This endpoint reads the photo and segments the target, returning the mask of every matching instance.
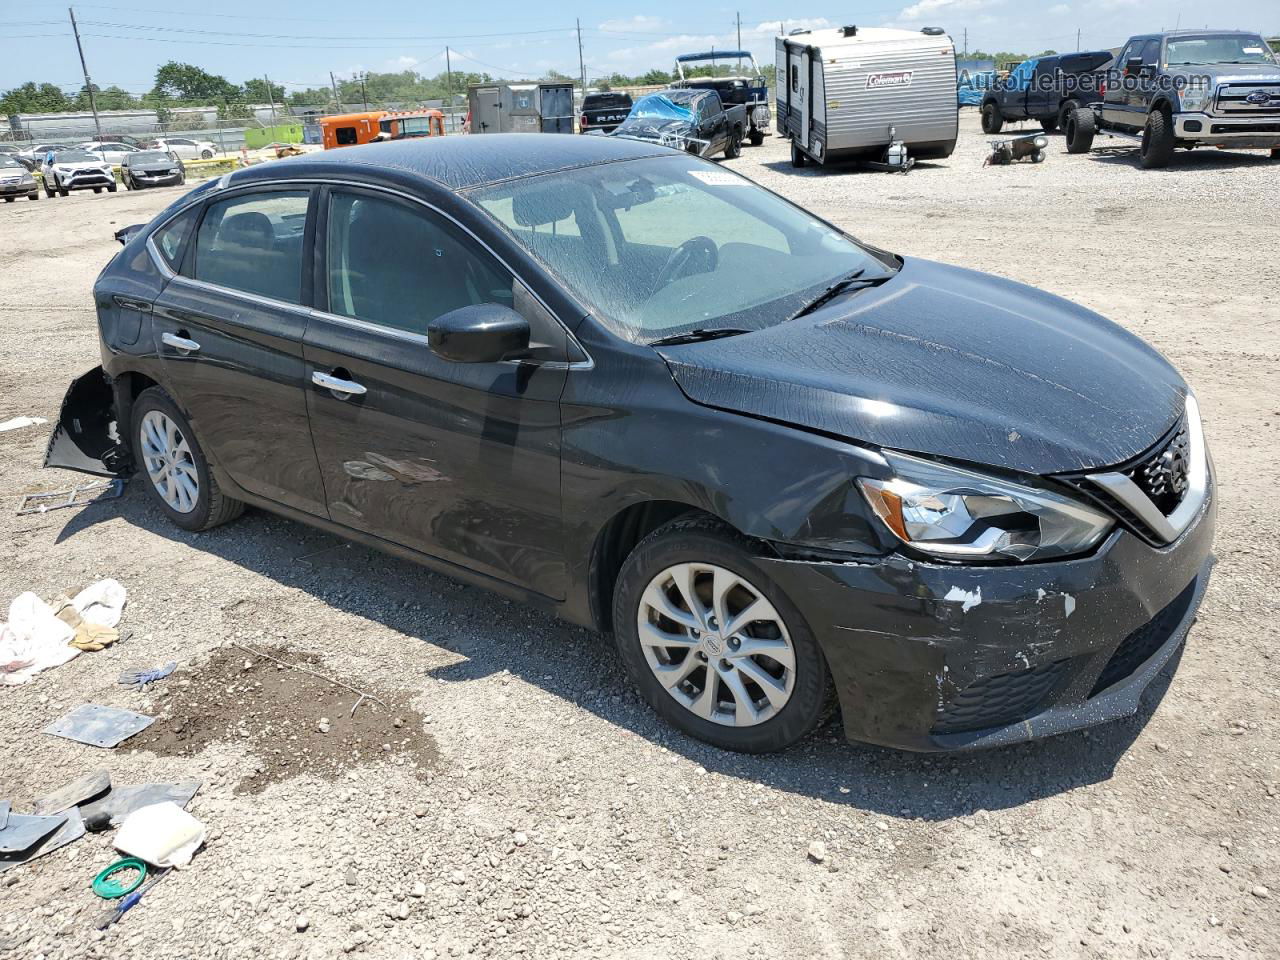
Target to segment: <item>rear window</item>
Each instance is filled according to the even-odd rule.
[[[344,127],[335,129],[335,138],[338,145],[352,145],[358,143],[358,135],[355,127]]]
[[[602,109],[630,107],[633,101],[628,93],[598,93],[588,95],[584,101],[584,109]]]

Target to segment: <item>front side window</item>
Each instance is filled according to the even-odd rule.
[[[454,309],[488,302],[512,306],[512,278],[503,267],[446,221],[427,210],[384,197],[336,191],[331,195],[328,220],[327,261],[329,312],[390,328],[425,335],[429,321]]]
[[[196,240],[194,273],[195,279],[289,303],[300,304],[303,243],[309,195],[307,190],[257,192],[212,203],[208,207],[199,228]]]
[[[834,229],[746,179],[684,154],[606,164],[476,188],[468,194],[591,310],[594,316],[614,333],[633,342],[646,342],[702,327],[764,328],[782,322],[835,280],[861,269],[870,277],[896,269]]]

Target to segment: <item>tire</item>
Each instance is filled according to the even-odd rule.
[[[212,151],[206,149],[202,151],[200,155],[202,159],[212,159],[214,155]]]
[[[1075,154],[1087,153],[1092,147],[1096,131],[1096,119],[1092,110],[1085,108],[1078,108],[1071,113],[1064,131],[1067,142],[1068,153]]]
[[[756,561],[752,542],[714,520],[700,517],[675,520],[646,537],[624,561],[615,589],[613,617],[618,653],[644,698],[661,717],[683,732],[723,749],[749,753],[771,752],[786,748],[810,734],[830,712],[832,685],[822,652],[799,611]],[[737,601],[727,608],[739,613],[752,598],[763,599],[766,616],[744,626],[729,639],[660,617],[648,598],[666,598],[661,605],[693,620],[692,606],[676,606],[658,584],[684,597],[669,574],[686,566],[698,568],[695,584],[708,597],[721,575],[737,585],[725,595]],[[641,642],[640,618],[677,630],[681,640],[675,649]],[[784,660],[738,652],[743,639],[772,647]],[[668,685],[654,672],[670,666],[678,670],[694,657],[692,669]],[[714,618],[702,595],[696,600],[703,616]],[[755,678],[772,682],[773,700]],[[711,642],[716,652],[707,655],[700,644]],[[670,663],[661,658],[674,651],[676,659]],[[692,635],[704,637],[695,649]],[[693,712],[700,702],[705,716]],[[714,667],[717,679],[708,680]]]
[[[1080,107],[1080,103],[1072,98],[1063,103],[1059,111],[1057,119],[1057,127],[1065,132],[1068,118],[1072,112]]]
[[[178,183],[179,186],[184,186],[186,182],[185,171],[180,176]]]
[[[1273,148],[1270,152],[1270,160],[1280,160],[1280,148]]]
[[[53,189],[45,182],[44,188],[45,194],[47,198],[53,198],[55,194]]]
[[[982,108],[981,117],[982,131],[987,134],[999,134],[1003,127],[1004,121],[998,104],[988,101]]]
[[[805,167],[808,161],[808,157],[799,148],[793,140],[791,147],[791,164],[793,168],[801,168]]]
[[[58,191],[59,196],[63,198],[68,197],[70,192],[67,188],[59,186]]]
[[[101,187],[93,187],[92,189],[94,194],[97,195],[101,194],[102,189]]]
[[[1140,162],[1143,169],[1157,169],[1167,167],[1175,149],[1174,131],[1171,117],[1162,110],[1157,109],[1149,113],[1143,133],[1140,150]]]
[[[113,193],[117,192],[118,188],[118,184],[113,183],[106,188],[109,193]]]
[[[1040,124],[1045,133],[1050,133],[1055,132],[1059,126],[1059,119],[1056,117],[1041,119]]]
[[[15,201],[17,197],[7,196],[3,199],[7,203],[11,203]]]
[[[757,147],[763,144],[766,135],[759,129],[752,129],[749,134],[748,141],[752,147]]]
[[[138,469],[145,476],[144,483],[152,499],[175,525],[190,531],[208,530],[238,517],[244,511],[244,504],[223,494],[209,468],[208,462],[187,419],[167,393],[158,386],[143,391],[134,403],[132,418],[131,443]],[[166,419],[175,428],[180,450],[178,456],[168,456],[168,450],[153,458],[147,452],[158,449],[154,442],[149,443],[145,434],[164,436],[150,431]],[[178,465],[180,477],[194,478],[195,496],[191,496],[190,485],[177,482],[168,473],[153,480],[154,472],[163,470],[166,465]],[[161,490],[161,480],[175,493],[169,498]],[[159,419],[148,419],[157,414]]]
[[[33,201],[38,201],[40,198],[38,191],[34,191],[28,194],[27,199]]]
[[[741,156],[741,133],[736,130],[730,134],[729,142],[724,151],[723,155],[725,159],[735,159]]]
[[[1031,159],[1033,163],[1038,164],[1043,162],[1046,156],[1044,150],[1037,150],[1032,154]]]

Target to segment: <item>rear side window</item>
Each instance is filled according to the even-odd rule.
[[[335,136],[336,142],[340,145],[353,145],[358,143],[358,139],[357,132],[355,127],[342,127],[335,129]]]
[[[512,305],[512,277],[499,263],[448,223],[427,210],[386,198],[334,191],[330,200],[327,247],[329,312],[425,336],[430,320],[460,307],[485,303]]]
[[[303,245],[309,194],[307,190],[257,192],[212,203],[208,206],[196,237],[194,276],[199,280],[289,303],[300,304]]]
[[[197,204],[193,209],[187,211],[170,220],[167,224],[153,234],[153,240],[162,257],[171,269],[176,272],[181,262],[184,249],[198,215],[199,208]]]

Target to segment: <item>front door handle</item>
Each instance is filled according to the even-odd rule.
[[[347,396],[358,396],[363,395],[367,392],[366,387],[356,382],[344,379],[318,371],[313,371],[311,378],[313,383],[329,390],[336,394]]]
[[[193,353],[200,350],[200,343],[175,333],[164,332],[161,338],[163,343],[176,349],[184,353]]]

